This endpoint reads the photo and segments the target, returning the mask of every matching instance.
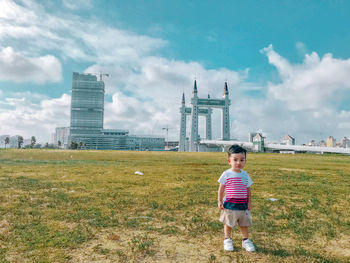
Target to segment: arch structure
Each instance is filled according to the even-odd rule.
[[[192,107],[186,107],[185,102],[185,96],[183,92],[182,99],[182,104],[180,108],[181,118],[180,128],[179,151],[186,151],[195,152],[199,151],[199,145],[200,139],[198,127],[198,120],[199,116],[205,116],[206,120],[206,140],[212,140],[212,122],[211,115],[213,111],[212,108],[219,108],[222,110],[221,115],[221,140],[225,141],[230,140],[230,132],[229,109],[231,103],[229,97],[227,82],[225,82],[223,97],[222,99],[212,99],[208,94],[208,98],[203,99],[198,97],[198,92],[196,79],[194,83],[193,96],[191,100]],[[186,136],[187,116],[191,116],[191,130],[189,144],[187,141]]]

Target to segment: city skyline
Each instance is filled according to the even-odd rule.
[[[220,97],[226,80],[228,84],[231,103],[230,113],[231,137],[240,140],[247,140],[247,133],[262,130],[268,140],[278,141],[286,134],[292,135],[298,144],[324,140],[330,136],[339,139],[350,136],[350,34],[347,29],[350,25],[350,3],[346,1],[252,1],[226,3],[173,1],[165,3],[153,0],[146,2],[130,1],[119,3],[112,1],[78,1],[60,0],[44,2],[0,0],[0,123],[0,134],[21,135],[27,139],[34,135],[40,143],[48,142],[56,127],[69,127],[72,72],[107,73],[109,77],[104,78],[106,91],[104,127],[129,130],[135,134],[157,134],[165,136],[163,127],[169,127],[169,140],[179,140],[180,107],[183,91],[188,105],[192,92],[193,82],[196,78],[200,97]],[[220,114],[217,110],[213,115],[213,123],[219,123]],[[219,138],[220,129],[213,126],[213,138]],[[205,127],[201,118],[199,127]],[[201,135],[205,134],[204,128],[199,131]]]

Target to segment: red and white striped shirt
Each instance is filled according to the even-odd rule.
[[[226,194],[224,199],[224,203],[230,203],[229,207],[235,207],[235,203],[237,208],[242,207],[240,204],[248,204],[248,189],[253,183],[247,172],[241,170],[240,174],[235,172],[229,169],[222,174],[218,181],[220,184],[225,185]]]

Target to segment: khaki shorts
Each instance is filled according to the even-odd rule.
[[[252,219],[249,210],[235,210],[225,209],[221,211],[220,220],[223,223],[227,225],[232,228],[236,226],[238,224],[239,226],[248,227],[252,225]]]

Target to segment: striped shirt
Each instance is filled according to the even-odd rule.
[[[226,193],[224,200],[224,206],[226,209],[237,210],[246,210],[248,202],[248,189],[253,183],[247,172],[243,171],[242,169],[240,173],[233,172],[230,168],[222,174],[218,181],[220,184],[225,185],[225,189]]]

